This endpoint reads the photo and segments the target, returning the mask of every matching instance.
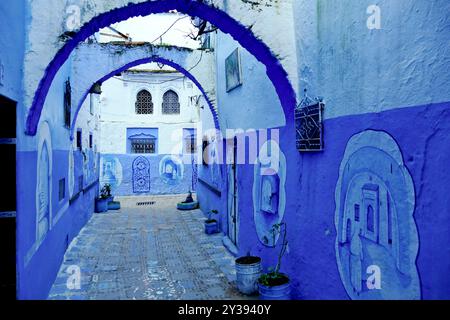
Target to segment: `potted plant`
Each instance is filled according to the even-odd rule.
[[[109,192],[106,184],[101,190],[100,192],[100,196],[95,200],[95,212],[98,213],[103,213],[108,211],[108,204],[110,200],[111,197],[110,190],[109,188]]]
[[[112,194],[112,188],[110,184],[105,184],[103,188],[102,187],[102,191],[104,188],[104,193],[106,194],[108,201],[109,202],[113,202],[114,200],[114,196]]]
[[[260,278],[262,269],[261,264],[261,258],[256,256],[251,256],[250,252],[245,256],[241,257],[235,260],[236,276],[236,282],[238,290],[242,293],[246,295],[251,295],[258,292],[258,279]]]
[[[218,210],[210,210],[208,213],[208,218],[209,219],[205,220],[205,233],[208,234],[214,234],[219,232],[218,223],[218,221],[217,220],[212,218],[213,213],[214,214],[216,215],[219,213]]]
[[[269,272],[262,274],[258,280],[258,287],[261,300],[290,300],[290,281],[289,277],[285,274],[280,272],[282,258],[286,252],[288,243],[287,240],[287,228],[285,223],[281,223],[273,225],[271,232],[275,243],[276,236],[279,234],[283,234],[282,243],[276,267],[269,269]]]

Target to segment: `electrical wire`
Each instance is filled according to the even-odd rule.
[[[150,42],[152,44],[163,37],[164,35],[170,31],[173,26],[175,26],[175,24],[184,19],[189,17],[190,16],[185,16],[180,18],[179,18],[176,20],[170,25],[166,31],[165,31],[158,37],[154,40]]]

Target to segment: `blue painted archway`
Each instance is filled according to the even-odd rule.
[[[212,113],[214,121],[215,129],[220,130],[219,120],[217,112],[212,103],[206,92],[202,86],[194,76],[188,71],[184,68],[178,64],[170,60],[160,57],[152,56],[152,57],[136,60],[129,63],[116,70],[113,71],[103,77],[95,82],[102,83],[119,73],[139,65],[150,63],[154,62],[159,63],[169,66],[175,69],[181,73],[193,82],[201,92],[205,98],[210,109]],[[70,139],[73,140],[76,121],[78,117],[79,112],[90,90],[90,87],[84,94],[82,99],[78,102],[72,122]]]
[[[100,29],[136,16],[146,16],[152,14],[164,13],[173,10],[208,21],[217,27],[223,32],[229,34],[247,50],[259,61],[266,66],[266,73],[273,84],[278,95],[286,117],[290,118],[296,106],[296,95],[286,72],[279,61],[267,45],[260,40],[246,27],[231,17],[226,13],[218,9],[197,1],[185,0],[156,0],[133,4],[129,4],[124,7],[115,9],[99,15],[86,24],[61,48],[47,67],[44,76],[40,82],[27,118],[26,129],[26,134],[35,136],[44,103],[51,85],[57,73],[73,51],[78,45]]]

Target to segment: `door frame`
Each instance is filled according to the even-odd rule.
[[[227,236],[230,240],[233,245],[238,247],[239,223],[239,196],[237,178],[238,168],[236,163],[237,161],[237,138],[233,138],[231,139],[227,139],[227,204]],[[232,163],[229,163],[228,153],[230,150],[232,153]],[[231,150],[230,145],[232,148]]]

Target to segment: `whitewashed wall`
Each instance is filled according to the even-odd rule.
[[[105,154],[127,154],[127,128],[158,128],[158,154],[182,154],[181,140],[183,128],[196,128],[200,118],[199,109],[192,97],[199,97],[201,93],[190,80],[186,79],[179,73],[156,74],[155,73],[125,73],[120,77],[114,77],[104,83],[102,87],[101,104],[101,130],[100,153]],[[135,111],[136,96],[138,92],[145,89],[151,93],[154,106],[154,115],[137,115]],[[180,103],[180,115],[162,115],[163,94],[169,90],[173,90],[178,94]]]

